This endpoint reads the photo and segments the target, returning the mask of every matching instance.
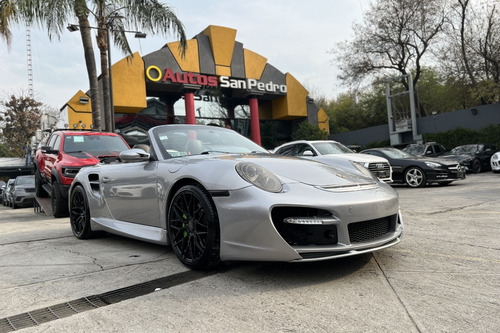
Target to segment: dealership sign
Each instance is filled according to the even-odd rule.
[[[231,78],[227,76],[217,76],[200,74],[189,72],[174,73],[169,67],[163,73],[158,66],[149,66],[146,70],[146,75],[149,80],[153,82],[167,82],[183,84],[189,84],[213,87],[255,90],[266,92],[280,93],[287,94],[287,86],[284,84],[277,84],[271,81],[267,82],[262,82],[255,79],[241,79]]]

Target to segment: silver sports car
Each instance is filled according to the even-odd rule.
[[[94,232],[100,230],[159,244],[170,245],[180,261],[191,268],[202,269],[215,266],[221,261],[237,260],[264,261],[315,261],[349,256],[383,249],[398,243],[402,237],[403,225],[397,193],[388,185],[379,181],[364,167],[346,160],[340,160],[337,167],[299,158],[274,155],[233,130],[213,126],[193,125],[164,125],[149,129],[149,145],[120,152],[120,161],[81,169],[71,185],[69,199],[71,229],[76,237],[82,239],[91,237]]]

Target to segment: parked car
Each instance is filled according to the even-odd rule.
[[[461,164],[455,161],[441,159],[439,158],[421,157],[415,156],[396,148],[375,148],[362,151],[362,153],[370,154],[386,158],[392,166],[394,183],[399,183],[406,184],[411,187],[422,187],[428,184],[437,183],[443,185],[451,184],[451,182],[465,178],[465,169]]]
[[[23,175],[16,178],[11,191],[10,197],[11,202],[10,206],[14,209],[21,207],[28,207],[33,206],[35,194],[35,180],[34,175]]]
[[[500,151],[492,155],[492,156],[490,160],[490,165],[493,172],[496,173],[500,172]]]
[[[458,161],[463,164],[468,172],[477,173],[484,171],[490,170],[491,167],[490,162],[492,156],[496,151],[496,147],[492,145],[486,144],[467,144],[469,145],[464,145],[453,148],[450,152],[442,156],[442,158],[454,160]]]
[[[68,216],[68,190],[75,176],[82,167],[96,164],[100,162],[111,162],[117,159],[119,152],[130,148],[122,137],[115,133],[83,131],[55,131],[50,135],[45,143],[37,149],[35,156],[34,167],[36,196],[41,197],[51,196],[53,216],[60,217]]]
[[[8,180],[3,193],[3,205],[6,206],[10,206],[11,201],[10,194],[11,191],[15,180],[15,178]]]
[[[430,142],[426,143],[409,144],[402,150],[416,156],[437,157],[442,155],[446,153],[446,149],[441,144],[434,142]]]
[[[101,230],[159,244],[170,245],[181,262],[191,268],[201,269],[215,266],[221,261],[243,260],[258,261],[316,261],[355,255],[383,249],[398,244],[403,232],[403,223],[399,210],[398,194],[391,186],[379,181],[362,166],[345,160],[343,169],[304,159],[275,155],[234,131],[220,127],[197,125],[162,125],[149,129],[149,153],[142,149],[136,148],[120,152],[119,162],[82,168],[70,186],[70,223],[74,236],[80,239],[92,237],[95,231]]]
[[[274,149],[273,152],[278,155],[301,157],[306,158],[329,164],[337,165],[339,158],[345,159],[362,164],[366,168],[381,180],[389,183],[392,182],[392,170],[388,160],[382,157],[365,154],[357,153],[337,141],[329,140],[319,140],[313,141],[299,140],[284,144]]]
[[[0,181],[0,203],[3,203],[3,194],[6,184],[6,182],[1,180]]]

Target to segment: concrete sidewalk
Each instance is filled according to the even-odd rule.
[[[77,240],[71,233],[68,218],[57,219],[25,209],[0,208],[0,320],[95,295],[108,294],[137,284],[170,282],[169,286],[144,295],[26,328],[22,332],[191,332],[201,330],[207,332],[500,332],[500,243],[498,237],[500,229],[500,174],[484,173],[450,185],[415,189],[398,186],[405,227],[403,241],[395,247],[371,254],[337,260],[305,264],[243,262],[230,264],[219,271],[203,276],[193,274],[180,263],[169,248],[115,236],[106,236],[86,241]]]

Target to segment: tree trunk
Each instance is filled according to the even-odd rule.
[[[93,129],[96,131],[101,131],[101,117],[100,96],[98,86],[97,74],[96,65],[92,43],[91,36],[91,30],[89,22],[87,17],[79,17],[79,21],[80,29],[84,51],[85,60],[89,79],[90,93],[91,100]]]
[[[111,94],[109,81],[108,62],[108,52],[109,43],[107,39],[106,26],[100,24],[98,25],[99,29],[97,35],[97,44],[100,51],[101,78],[102,86],[102,93],[104,110],[105,124],[105,132],[113,132],[113,124],[112,124],[114,117],[112,117],[113,109],[110,102],[110,94]]]

